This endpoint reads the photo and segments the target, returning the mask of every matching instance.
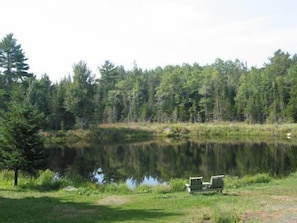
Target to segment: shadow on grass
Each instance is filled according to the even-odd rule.
[[[44,222],[59,223],[91,222],[108,222],[131,221],[153,221],[158,220],[160,221],[165,220],[164,218],[172,216],[177,216],[180,214],[174,213],[166,213],[158,209],[124,209],[120,206],[116,207],[101,205],[79,202],[74,202],[57,198],[47,197],[30,197],[18,199],[6,198],[0,197],[0,210],[1,208],[0,216],[1,222],[12,223],[23,222],[40,223]]]
[[[21,193],[28,191],[45,192],[52,192],[56,191],[61,188],[61,183],[60,185],[58,181],[55,185],[55,183],[48,185],[45,186],[41,185],[36,185],[32,183],[33,184],[28,183],[20,185],[19,185],[16,187],[9,186],[6,188],[0,188],[0,191],[8,191],[12,192]]]
[[[224,192],[220,193],[212,192],[197,192],[190,195],[193,196],[194,194],[194,196],[198,195],[203,196],[210,196],[208,197],[217,196],[239,196],[238,194],[234,193]]]

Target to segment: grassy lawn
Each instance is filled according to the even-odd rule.
[[[297,173],[284,179],[274,179],[267,183],[256,183],[235,188],[230,180],[226,180],[226,188],[223,194],[217,193],[210,193],[189,195],[186,191],[165,193],[160,190],[152,190],[146,191],[136,190],[123,194],[118,193],[96,192],[96,189],[90,189],[88,193],[83,193],[79,191],[68,192],[63,189],[55,191],[42,191],[35,189],[14,188],[0,183],[0,222],[10,223],[23,222],[43,222],[60,223],[89,222],[199,222],[297,222],[297,189],[296,185]]]

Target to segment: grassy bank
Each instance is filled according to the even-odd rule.
[[[114,124],[106,124],[95,126],[86,130],[76,130],[53,132],[52,133],[46,132],[41,133],[50,142],[65,143],[63,142],[71,143],[83,140],[84,141],[106,142],[129,141],[153,137],[186,137],[190,138],[221,137],[260,137],[281,139],[285,139],[290,132],[293,141],[297,136],[297,124],[281,124],[283,125],[267,124],[261,125],[259,124],[251,125],[243,123],[207,123],[201,124],[183,123],[171,124],[149,123],[118,123]]]
[[[178,123],[174,124],[154,123],[123,123],[109,124],[99,125],[99,128],[104,129],[129,129],[137,131],[148,132],[154,135],[160,136],[181,135],[192,135],[197,136],[204,135],[217,136],[215,135],[224,136],[265,136],[272,136],[277,137],[286,136],[289,131],[293,135],[297,136],[297,124],[283,124],[279,125],[275,124],[249,124],[237,122],[213,122],[211,123]]]
[[[123,185],[115,186],[108,186],[104,189],[99,186],[89,185],[82,185],[74,190],[66,191],[63,185],[62,189],[52,190],[45,186],[51,184],[48,177],[43,176],[33,180],[24,177],[20,178],[20,186],[15,188],[11,186],[10,173],[2,173],[0,187],[0,216],[1,222],[36,222],[40,223],[45,222],[123,222],[209,222],[295,222],[297,218],[297,191],[296,187],[297,173],[283,179],[272,179],[268,176],[261,174],[240,179],[226,178],[224,194],[214,193],[189,195],[181,186],[186,181],[175,179],[167,185],[159,185],[152,187],[147,185],[143,185],[133,190],[129,189]]]

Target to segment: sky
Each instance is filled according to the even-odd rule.
[[[100,78],[98,67],[102,66],[107,59],[116,65],[122,65],[128,70],[133,68],[134,64],[143,69],[153,69],[158,66],[190,64],[197,63],[203,66],[214,62],[218,58],[225,60],[233,60],[238,59],[248,65],[248,67],[254,66],[259,68],[268,63],[274,52],[279,49],[292,55],[297,53],[297,1],[293,0],[0,0],[0,40],[11,32],[21,46],[28,60],[30,71],[39,78],[46,73],[53,82],[61,80],[64,76],[73,75],[72,70],[74,64],[82,60],[95,75]]]

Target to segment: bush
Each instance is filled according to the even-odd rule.
[[[42,185],[44,186],[49,185],[53,182],[51,181],[54,181],[55,174],[51,171],[48,169],[44,171],[40,171],[39,173],[38,182]]]
[[[104,191],[108,193],[115,193],[117,190],[117,185],[115,184],[109,183],[111,184],[106,184],[104,187]]]
[[[272,178],[267,174],[258,174],[254,176],[255,180],[255,183],[267,183],[271,182]]]
[[[141,184],[143,185],[138,185],[140,186],[136,187],[135,192],[138,193],[148,193],[152,192],[152,186],[145,184]]]
[[[78,188],[79,187],[84,187],[88,186],[88,185],[90,182],[91,181],[87,179],[76,173],[76,172],[69,169],[66,172],[64,179],[68,182],[68,186],[69,184]]]
[[[59,178],[55,175],[55,173],[48,169],[47,170],[39,172],[39,176],[37,180],[38,185],[39,185],[44,188],[49,189],[54,189],[52,190],[60,189],[63,185],[63,180]]]
[[[80,189],[79,187],[77,191],[80,195],[84,195],[88,196],[96,194],[100,193],[99,192],[98,190],[95,190],[91,188],[87,187],[80,187]]]
[[[117,188],[117,192],[120,194],[129,194],[131,191],[128,185],[124,183],[120,183],[122,184],[119,184]]]
[[[185,182],[186,184],[185,180],[181,179],[171,179],[169,183],[169,184],[171,188],[171,192],[178,192],[185,191]]]
[[[227,212],[219,212],[215,214],[214,221],[216,223],[236,223],[240,222],[240,219],[236,213],[231,212],[225,213]]]
[[[291,173],[289,176],[293,178],[297,178],[297,172],[293,172],[295,173]]]

